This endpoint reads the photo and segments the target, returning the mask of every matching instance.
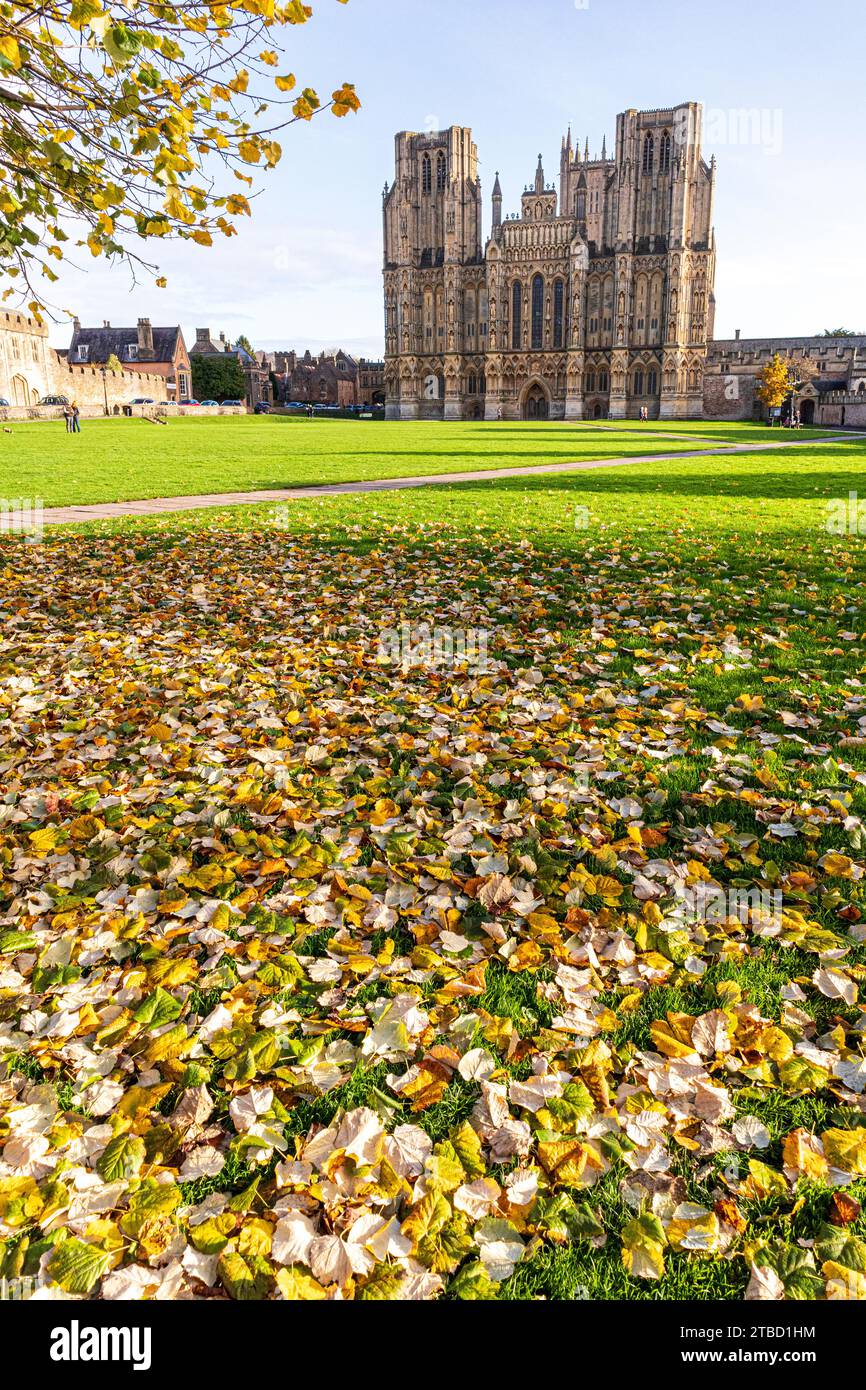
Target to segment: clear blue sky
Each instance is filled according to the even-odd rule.
[[[184,245],[157,248],[170,285],[162,292],[145,281],[131,289],[126,269],[99,269],[85,252],[87,273],[63,272],[60,301],[88,323],[129,323],[146,314],[159,323],[181,322],[190,342],[196,325],[249,336],[257,347],[342,344],[358,352],[381,352],[381,192],[393,171],[393,134],[400,129],[471,125],[479,151],[487,229],[494,172],[500,170],[506,210],[515,210],[542,150],[549,179],[557,178],[561,138],[568,125],[596,151],[606,133],[610,150],[617,112],[701,100],[709,111],[704,153],[718,155],[716,226],[719,254],[717,336],[811,333],[842,324],[866,332],[864,89],[866,17],[863,0],[838,0],[824,8],[804,0],[587,0],[494,0],[315,0],[312,22],[283,32],[288,61],[280,67],[326,93],[346,79],[355,82],[364,105],[361,113],[338,120],[327,114],[286,133],[282,165],[266,177],[243,234],[210,250]],[[749,109],[762,114],[748,131],[730,114]],[[59,330],[52,340],[68,342],[68,330]]]

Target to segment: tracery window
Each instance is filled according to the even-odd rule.
[[[515,281],[512,292],[512,348],[519,349],[522,344],[522,287],[519,281]]]
[[[441,192],[445,190],[447,181],[446,163],[444,154],[440,152],[437,159],[437,190]]]
[[[538,273],[533,279],[532,286],[532,348],[537,351],[543,347],[544,319],[544,278]]]
[[[422,164],[422,192],[427,193],[432,192],[432,166],[429,154],[424,153]]]
[[[652,133],[646,135],[643,151],[643,171],[646,175],[652,173],[654,164],[654,154],[655,142]]]
[[[662,138],[660,148],[660,171],[663,173],[669,172],[671,164],[671,137],[669,132],[665,132]]]

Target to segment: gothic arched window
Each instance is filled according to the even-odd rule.
[[[522,344],[522,287],[519,281],[515,281],[512,292],[512,348],[519,349]]]
[[[564,343],[564,318],[565,288],[563,280],[559,279],[555,282],[554,291],[554,348],[562,348]]]
[[[658,384],[658,379],[656,369],[652,369],[648,372],[647,381],[647,395],[654,396],[657,394]]]
[[[533,279],[532,286],[532,350],[538,350],[543,347],[544,325],[544,280],[541,274],[537,274]]]
[[[666,131],[662,137],[660,148],[660,171],[663,173],[669,172],[671,164],[671,135]]]
[[[584,221],[586,218],[586,202],[587,194],[585,185],[578,187],[576,202],[576,216],[579,221]]]
[[[638,369],[635,373],[634,377],[633,394],[636,396],[642,396],[644,393],[644,374],[642,369]]]
[[[432,192],[432,166],[429,154],[424,153],[422,164],[422,192],[427,193]]]
[[[643,153],[643,172],[647,174],[652,173],[654,164],[654,150],[655,142],[652,134],[647,134],[644,144]]]
[[[446,173],[446,163],[444,154],[440,152],[437,159],[437,191],[445,191],[447,178]]]

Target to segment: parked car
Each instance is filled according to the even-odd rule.
[[[271,407],[270,403],[264,401],[260,401],[254,407],[254,414],[260,415],[261,414],[266,414],[270,413]]]
[[[219,402],[213,399],[206,399],[199,402],[199,405],[203,407],[218,407]]]
[[[0,407],[9,407],[11,404],[11,402],[5,398],[0,398]]]
[[[41,406],[65,406],[69,404],[68,397],[57,395],[49,395],[40,399],[38,403]]]
[[[129,403],[134,406],[148,405],[155,404],[154,398],[139,397],[134,399]]]
[[[198,400],[191,398],[181,398],[178,403],[181,406],[197,406],[201,404]]]
[[[245,403],[238,399],[228,399],[223,401],[223,406],[236,408],[239,407],[243,407]]]

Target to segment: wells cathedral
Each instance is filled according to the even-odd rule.
[[[715,160],[708,164],[701,154],[702,106],[691,102],[668,110],[628,111],[618,116],[615,149],[595,158],[563,138],[558,190],[547,182],[540,158],[533,182],[523,191],[520,214],[505,215],[498,174],[492,193],[492,233],[485,246],[482,239],[482,194],[471,130],[459,126],[434,134],[401,133],[396,136],[396,178],[384,195],[386,382],[388,417],[403,419],[637,418],[645,406],[651,419],[702,416],[707,345],[713,335],[715,251],[713,220]]]

